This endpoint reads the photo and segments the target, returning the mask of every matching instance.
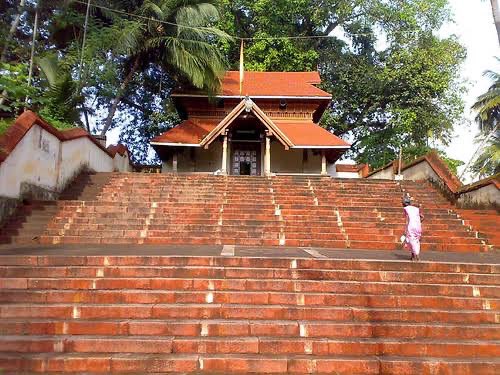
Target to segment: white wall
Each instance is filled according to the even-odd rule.
[[[125,152],[123,156],[118,153],[116,153],[114,158],[113,165],[113,171],[129,172],[131,171],[130,158],[128,152]]]
[[[336,164],[333,164],[329,163],[327,167],[327,171],[328,175],[329,175],[336,178],[360,178],[360,174],[357,172],[337,172]]]
[[[394,179],[393,166],[392,168],[392,165],[390,166],[375,173],[374,173],[367,177],[369,179]]]
[[[282,144],[278,142],[271,142],[271,173],[296,173],[319,174],[321,173],[321,156],[318,152],[315,156],[312,150],[307,150],[307,159],[304,161],[304,149],[292,149],[286,150]]]
[[[177,153],[177,172],[181,173],[192,172],[208,172],[212,173],[221,169],[222,153],[222,145],[218,142],[213,142],[208,149],[201,147],[179,147]],[[162,162],[162,173],[169,173],[173,171],[172,157],[169,157],[168,159]],[[230,149],[228,149],[228,167],[230,160]]]
[[[500,192],[496,186],[492,183],[474,190],[460,194],[458,198],[458,204],[463,207],[488,206],[497,205],[495,206],[500,206]]]
[[[0,166],[0,196],[19,199],[21,183],[27,183],[51,192],[60,192],[71,179],[85,166],[96,172],[110,172],[114,170],[128,170],[128,158],[126,164],[118,153],[114,158],[121,161],[115,163],[112,157],[97,146],[87,137],[83,137],[62,142],[55,136],[35,124],[28,131]],[[127,169],[116,168],[115,164],[119,164]]]
[[[401,172],[405,180],[414,180],[414,181],[431,179],[436,182],[442,179],[439,177],[428,163],[429,162],[425,161],[425,160],[421,162],[403,170]]]
[[[4,161],[0,166],[0,196],[15,198],[19,197],[21,183],[25,182],[36,185],[45,189],[54,191],[57,184],[59,157],[60,153],[59,148],[60,142],[57,138],[40,127],[35,125],[31,127],[15,148]]]
[[[77,173],[84,167],[97,172],[108,172],[114,170],[114,160],[103,150],[95,145],[91,140],[86,137],[62,142],[62,159],[60,175],[59,187],[65,186],[74,176]]]

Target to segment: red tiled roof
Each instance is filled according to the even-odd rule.
[[[459,189],[459,193],[461,194],[476,190],[491,184],[500,190],[500,173],[495,175],[494,175],[484,179],[478,181],[471,184],[466,185]]]
[[[295,146],[311,146],[319,148],[322,146],[327,147],[341,147],[350,148],[349,144],[340,138],[321,127],[311,121],[298,121],[276,120],[273,121]]]
[[[350,148],[348,143],[321,127],[311,121],[297,121],[293,122],[281,120],[272,121],[296,147],[312,146],[317,148],[326,147]],[[164,133],[152,139],[151,142],[166,143],[191,144],[198,144],[219,124],[218,120],[195,119],[191,119],[185,121]]]
[[[61,131],[52,126],[32,111],[27,110],[18,117],[15,121],[0,138],[0,164],[4,161],[31,128],[35,124],[41,127],[46,131],[58,138],[61,141],[71,140],[83,137],[87,137],[97,146],[107,153],[110,154],[107,149],[100,144],[96,139],[83,129],[77,128]],[[109,155],[112,157],[115,155]]]
[[[330,94],[314,86],[322,82],[317,71],[311,72],[257,72],[245,71],[244,75],[242,95],[247,96],[306,96],[331,98]],[[239,71],[227,71],[222,81],[222,95],[227,96],[240,96]]]
[[[402,169],[403,170],[407,169],[425,160],[431,167],[434,171],[446,185],[451,192],[456,193],[463,185],[456,175],[451,171],[447,165],[439,156],[435,151],[432,151],[403,166]]]
[[[463,185],[456,175],[451,171],[447,165],[439,156],[435,151],[432,151],[408,163],[402,165],[401,170],[402,171],[422,162],[427,162],[428,164],[453,194],[457,193]],[[367,174],[365,177],[368,177],[381,171],[390,168],[392,168],[394,174],[396,174],[398,169],[398,160],[395,160]]]
[[[318,71],[308,72],[261,72],[245,71],[244,76],[242,94],[244,96],[256,97],[260,96],[287,97],[311,97],[322,98],[326,100],[331,99],[331,94],[313,86],[322,83]],[[240,75],[239,71],[227,71],[222,79],[220,96],[240,96]],[[174,93],[173,96],[180,95],[200,94],[200,92],[189,90],[181,90]]]
[[[217,126],[220,121],[219,120],[205,119],[196,119],[185,120],[180,124],[164,133],[152,139],[152,142],[172,143],[187,144],[199,144],[206,135]]]
[[[338,172],[344,172],[357,173],[366,166],[364,165],[366,164],[337,164],[339,163],[335,164],[336,170]]]

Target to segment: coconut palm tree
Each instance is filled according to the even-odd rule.
[[[487,71],[483,74],[493,80],[493,83],[485,93],[479,96],[471,108],[477,112],[476,121],[478,123],[480,131],[479,139],[481,143],[481,153],[471,166],[471,171],[481,177],[483,177],[500,172],[500,133],[499,129],[500,121],[500,74],[493,71]]]
[[[77,124],[81,126],[80,109],[83,103],[83,99],[78,88],[78,82],[72,78],[69,68],[65,66],[60,62],[55,54],[49,54],[36,60],[43,79],[41,83],[41,96],[39,100],[41,104],[39,113],[51,119],[73,125]]]
[[[488,132],[492,130],[500,120],[500,73],[489,70],[484,73],[484,76],[489,77],[493,82],[493,83],[486,92],[478,97],[476,101],[472,106],[472,110],[477,111],[476,121],[479,126],[481,132]],[[497,61],[500,61],[497,57]]]
[[[113,117],[120,103],[124,97],[128,86],[137,72],[147,68],[151,64],[156,64],[161,67],[172,76],[183,79],[198,88],[213,92],[220,87],[220,79],[226,67],[222,53],[216,46],[216,42],[221,39],[230,40],[229,36],[220,30],[208,26],[220,17],[216,5],[218,0],[145,0],[133,13],[141,18],[132,17],[126,22],[127,30],[120,30],[121,40],[117,43],[121,49],[126,51],[123,79],[115,96],[109,105],[108,114],[104,122],[101,135],[105,135],[112,124]]]

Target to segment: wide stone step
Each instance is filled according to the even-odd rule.
[[[67,335],[79,335],[96,336],[100,335],[117,336],[146,336],[213,337],[250,336],[269,337],[351,338],[373,338],[377,337],[392,338],[488,340],[500,340],[500,332],[495,324],[466,325],[458,324],[434,324],[430,326],[426,323],[381,323],[308,321],[244,320],[151,320],[56,320],[46,319],[25,321],[13,318],[0,321],[0,335],[48,335],[52,336]]]
[[[465,283],[473,285],[500,285],[500,280],[497,274],[444,272],[425,272],[413,270],[368,270],[330,269],[274,268],[270,267],[260,268],[221,266],[204,267],[200,266],[157,266],[153,265],[143,266],[71,266],[14,266],[0,266],[0,277],[7,278],[45,278],[64,277],[77,278],[96,277],[100,278],[107,277],[123,277],[128,278],[133,277],[144,278],[151,277],[174,278],[204,278],[208,277],[234,279],[277,279],[298,280],[333,280],[403,282],[426,283],[453,283],[460,284]]]
[[[349,270],[406,271],[430,272],[467,273],[496,274],[500,273],[500,264],[441,262],[427,262],[411,263],[406,261],[350,259],[316,259],[285,257],[274,258],[232,257],[222,257],[170,256],[137,255],[27,255],[15,254],[17,255],[0,255],[0,265],[7,266],[123,266],[165,266],[178,267],[195,266],[212,267],[217,266],[250,268],[319,269]]]
[[[414,279],[420,283],[404,281],[373,281],[382,278],[368,274],[363,277],[351,276],[346,272],[344,276],[345,280],[292,280],[284,278],[280,279],[207,279],[202,277],[190,278],[146,277],[147,278],[127,277],[88,278],[83,277],[75,278],[70,276],[59,279],[55,278],[24,278],[20,277],[12,278],[4,278],[1,282],[3,287],[9,289],[80,289],[101,290],[112,289],[177,290],[186,288],[197,291],[240,291],[285,292],[290,293],[298,290],[302,293],[348,293],[353,294],[361,292],[366,294],[423,295],[439,295],[443,293],[454,296],[469,297],[500,298],[500,290],[491,284],[467,285],[465,275],[462,283],[450,283],[451,277],[446,283],[428,282],[432,278],[424,275]],[[487,283],[495,282],[491,278],[478,276],[477,279]],[[361,285],[361,281],[369,284]],[[389,289],[393,283],[393,290]],[[395,274],[393,279],[397,279]],[[406,293],[403,288],[407,288]]]
[[[362,322],[410,322],[419,323],[428,322],[478,324],[483,323],[492,324],[497,323],[498,313],[491,311],[428,309],[410,309],[364,308],[293,306],[289,306],[285,309],[279,305],[181,304],[168,304],[140,305],[134,304],[122,305],[118,304],[88,305],[62,304],[53,305],[41,304],[2,304],[0,308],[0,318],[14,318],[37,319],[43,318],[64,319],[151,319],[241,319],[254,320],[258,319],[273,320],[308,320],[341,321],[352,320]]]
[[[414,339],[407,341],[403,339],[340,339],[286,338],[244,337],[239,336],[206,338],[202,337],[193,338],[185,337],[162,337],[140,336],[131,338],[127,336],[101,337],[72,336],[51,338],[40,336],[25,337],[21,336],[3,336],[0,342],[0,352],[29,353],[44,353],[61,352],[84,353],[132,353],[163,354],[173,353],[180,354],[245,354],[286,355],[290,354],[326,356],[331,355],[349,355],[360,356],[365,355],[414,357],[424,353],[429,356],[462,357],[468,355],[475,357],[490,357],[494,358],[500,356],[500,346],[493,342],[470,341],[434,340],[418,341]]]
[[[11,289],[0,292],[0,303],[70,303],[76,300],[80,303],[93,304],[103,304],[107,303],[120,304],[188,303],[201,304],[206,302],[224,304],[253,304],[260,305],[277,304],[295,306],[346,306],[392,308],[425,308],[483,310],[487,309],[494,311],[500,310],[500,300],[492,298],[485,300],[475,297],[444,297],[440,300],[433,296],[368,295],[344,294],[326,295],[321,293],[251,292],[237,291],[225,292],[221,291],[213,292],[194,291],[184,292],[180,290],[164,291],[131,290],[127,289],[118,291],[114,290],[94,290],[90,291],[72,290],[62,290],[58,291],[38,289],[25,290],[21,289]]]
[[[211,373],[328,373],[334,368],[337,374],[423,374],[429,374],[438,369],[441,373],[496,374],[500,366],[497,359],[465,357],[458,359],[435,357],[423,359],[416,357],[392,357],[388,356],[381,358],[369,356],[358,357],[352,356],[292,356],[235,354],[231,355],[217,354],[180,355],[166,354],[149,355],[139,354],[69,354],[55,353],[51,354],[27,355],[11,353],[1,353],[0,360],[6,367],[6,371],[18,371],[22,368],[23,374],[73,372],[91,374],[109,372],[116,374],[135,373],[197,373],[201,371]]]

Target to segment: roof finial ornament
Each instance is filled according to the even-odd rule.
[[[250,98],[249,96],[245,96],[245,110],[247,113],[251,112],[251,111],[253,107],[254,103]]]

